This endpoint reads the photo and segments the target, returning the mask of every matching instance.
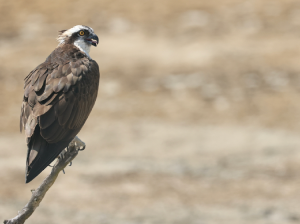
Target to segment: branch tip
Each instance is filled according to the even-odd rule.
[[[80,151],[80,148],[83,147],[85,148],[85,144],[76,136],[70,143],[66,150],[63,150],[52,169],[50,173],[42,183],[37,189],[31,189],[32,196],[29,201],[21,211],[22,212],[18,211],[18,215],[12,219],[8,220],[4,220],[3,224],[23,224],[33,213],[43,199],[46,193],[55,182],[61,170],[64,172],[65,167],[78,155],[78,151]]]

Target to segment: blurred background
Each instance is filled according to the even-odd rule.
[[[97,61],[101,70],[101,79],[98,99],[91,115],[79,136],[88,146],[60,176],[28,223],[37,224],[59,223],[64,224],[88,223],[119,224],[193,224],[300,223],[300,217],[300,100],[300,2],[296,0],[209,0],[151,0],[96,0],[8,1],[0,0],[0,160],[0,220],[11,218],[26,204],[31,195],[30,189],[36,189],[49,172],[49,167],[35,180],[25,185],[25,166],[26,148],[24,134],[19,133],[19,116],[23,90],[23,80],[31,70],[43,61],[57,45],[56,39],[59,30],[67,29],[79,24],[91,26],[99,36],[100,42],[97,48],[91,48],[91,57]]]

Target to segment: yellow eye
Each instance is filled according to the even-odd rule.
[[[82,37],[85,33],[84,31],[80,31],[79,33]]]

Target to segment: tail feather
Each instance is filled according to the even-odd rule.
[[[56,158],[61,153],[63,149],[67,147],[70,141],[65,141],[52,144],[49,144],[45,139],[44,140],[40,134],[40,130],[38,126],[37,126],[34,134],[31,139],[30,143],[28,145],[28,149],[26,165],[26,183],[28,183],[32,180],[38,175]]]

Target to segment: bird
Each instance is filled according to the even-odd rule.
[[[25,177],[25,182],[28,183],[41,173],[50,163],[56,159],[59,155],[77,135],[85,123],[96,101],[100,79],[100,73],[98,63],[91,58],[89,54],[91,46],[98,46],[99,39],[92,28],[84,25],[77,25],[67,30],[63,30],[59,31],[58,39],[59,44],[47,58],[45,61],[32,70],[24,80],[24,92],[20,116],[20,131],[24,130],[27,147],[27,151]]]

